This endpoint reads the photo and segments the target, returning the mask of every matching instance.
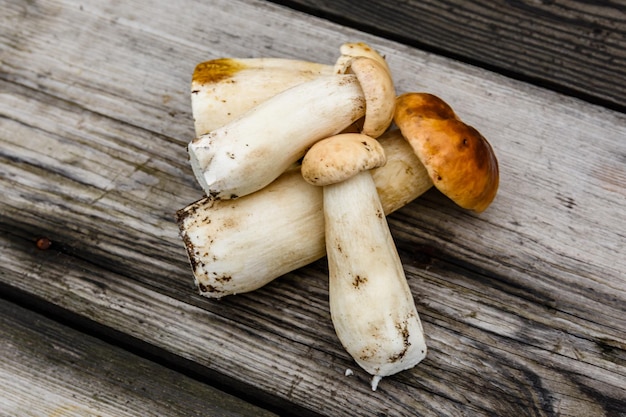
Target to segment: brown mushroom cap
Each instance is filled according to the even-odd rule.
[[[407,93],[397,97],[394,121],[402,133],[426,168],[435,186],[443,193],[461,207],[479,212],[485,210],[493,200],[497,192],[499,181],[498,163],[490,144],[476,129],[462,122],[447,103],[432,94],[422,93]]]
[[[301,172],[304,179],[311,184],[319,186],[331,185],[348,179],[361,172],[382,166],[387,162],[384,149],[377,140],[367,135],[356,133],[344,133],[327,138],[314,144],[306,154],[302,162]]]

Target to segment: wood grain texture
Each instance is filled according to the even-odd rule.
[[[225,1],[137,4],[62,1],[2,2],[0,99],[0,215],[1,284],[42,299],[195,364],[197,372],[223,376],[234,384],[259,387],[256,393],[265,401],[324,415],[421,415],[618,416],[626,407],[626,256],[626,212],[626,116],[621,114],[266,3]],[[214,301],[197,296],[174,218],[175,211],[202,196],[188,165],[185,145],[193,136],[188,86],[195,63],[217,57],[279,56],[333,63],[341,43],[356,40],[369,42],[387,56],[399,92],[425,90],[439,95],[453,106],[462,119],[478,128],[491,142],[500,160],[501,188],[492,207],[480,215],[462,212],[434,190],[388,218],[427,334],[429,357],[415,369],[383,380],[375,393],[337,341],[329,318],[325,259],[293,272],[254,293]],[[44,235],[53,242],[48,250],[38,250],[34,241]],[[344,377],[346,367],[356,371],[352,377]]]
[[[322,16],[336,22],[380,35],[407,44],[547,86],[554,89],[617,107],[623,111],[626,107],[626,2],[620,0],[596,2],[574,0],[558,1],[468,1],[454,0],[362,1],[356,7],[354,2],[349,0],[276,0],[281,4]]]
[[[156,415],[161,416],[200,416],[213,415],[239,417],[276,416],[271,413],[246,403],[232,396],[142,358],[54,322],[47,318],[6,301],[0,299],[0,378],[3,382],[0,391],[0,415],[8,417],[21,416],[95,416],[130,417]]]

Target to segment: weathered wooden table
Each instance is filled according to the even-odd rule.
[[[489,4],[459,2],[365,2],[358,7],[347,1],[289,1],[287,7],[266,2],[229,0],[128,2],[85,0],[0,0],[0,254],[0,416],[64,416],[317,415],[340,416],[625,416],[626,404],[626,5],[622,2],[505,2]],[[490,140],[500,160],[501,186],[493,205],[481,215],[464,212],[434,190],[388,217],[426,333],[429,355],[418,367],[384,379],[375,393],[370,390],[367,374],[358,368],[338,342],[329,319],[326,259],[287,274],[259,290],[214,301],[197,294],[173,213],[203,196],[189,168],[185,146],[194,137],[188,87],[196,63],[218,57],[285,57],[333,63],[343,42],[365,41],[386,55],[399,91],[427,91],[441,96]]]

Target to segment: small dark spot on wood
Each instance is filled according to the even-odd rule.
[[[197,94],[201,91],[199,90],[194,90],[190,93],[195,94]]]
[[[560,194],[557,194],[556,197],[565,207],[571,210],[572,209],[577,205],[574,199],[570,197],[564,196]]]
[[[238,198],[238,195],[234,194],[231,194],[230,199],[234,199]]]
[[[596,339],[596,343],[601,350],[604,355],[608,355],[617,352],[626,350],[626,344],[620,342],[616,340],[609,338],[603,337]]]
[[[383,212],[381,210],[377,210],[376,215],[378,218],[382,219],[384,216]]]
[[[36,245],[38,249],[42,250],[46,250],[50,248],[52,244],[52,242],[49,238],[45,237],[41,237],[36,240]]]

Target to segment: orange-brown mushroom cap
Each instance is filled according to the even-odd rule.
[[[394,121],[402,133],[426,168],[435,186],[443,193],[461,207],[479,212],[485,210],[495,198],[499,183],[499,172],[497,159],[489,143],[476,129],[462,122],[447,103],[432,94],[422,93],[406,93],[397,97]]]

